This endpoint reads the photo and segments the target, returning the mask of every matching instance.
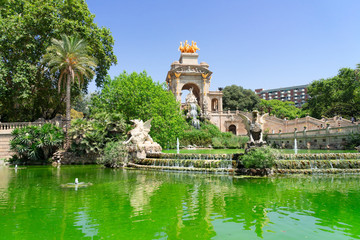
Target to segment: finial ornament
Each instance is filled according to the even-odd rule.
[[[192,41],[190,46],[187,40],[186,40],[184,44],[184,47],[182,42],[180,42],[179,50],[183,53],[196,53],[197,50],[201,50],[197,47],[197,43],[193,41]]]

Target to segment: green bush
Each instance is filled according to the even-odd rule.
[[[128,152],[125,145],[121,142],[123,141],[120,141],[116,142],[108,142],[105,147],[104,152],[101,158],[98,159],[98,164],[101,164],[107,167],[111,167],[113,168],[120,167],[127,163],[128,161]]]
[[[278,154],[277,150],[269,148],[270,147],[261,147],[250,150],[247,154],[246,154],[241,157],[242,164],[243,164],[245,168],[270,168],[274,165],[276,157],[277,153]]]
[[[212,145],[213,148],[244,148],[246,143],[248,140],[248,136],[236,136],[229,132],[221,132],[217,126],[212,124],[208,122],[203,122],[199,131],[193,128],[189,131],[185,131],[180,141],[182,146],[190,145],[205,146]]]
[[[17,153],[17,157],[13,158],[13,161],[29,162],[41,161],[45,162],[51,157],[56,150],[62,146],[64,138],[64,133],[62,129],[52,124],[48,123],[41,126],[29,126],[22,128],[17,128],[12,131],[13,138],[10,142],[10,149]]]
[[[223,138],[219,137],[214,137],[216,138],[212,138],[212,147],[216,149],[225,148],[225,146],[223,142]]]
[[[69,130],[69,134],[72,140],[71,151],[78,153],[80,155],[87,153],[102,153],[107,143],[125,139],[126,126],[125,122],[121,114],[115,113],[98,113],[94,114],[92,119],[77,119],[72,121],[71,129]]]
[[[194,130],[184,132],[184,133],[181,139],[181,144],[187,146],[185,145],[190,145],[205,146],[209,145],[212,143],[211,136],[209,133],[204,131],[193,129]]]
[[[353,150],[356,148],[354,147],[360,146],[360,134],[358,133],[351,133],[350,135],[350,139],[346,145],[346,149]]]

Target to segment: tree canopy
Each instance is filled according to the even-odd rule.
[[[347,118],[360,116],[360,86],[358,70],[355,70],[347,68],[339,69],[339,72],[337,76],[330,78],[313,81],[308,88],[308,92],[311,97],[305,105],[304,108],[309,110],[311,116],[318,118],[323,117],[321,116],[332,117],[335,115],[340,115]]]
[[[243,111],[252,111],[256,105],[260,102],[260,99],[252,90],[248,89],[244,89],[243,87],[235,85],[230,85],[232,86],[226,86],[223,90],[223,108],[224,110],[229,109],[233,110],[237,109]]]
[[[295,107],[295,103],[290,101],[285,101],[285,102],[278,100],[275,99],[271,100],[267,100],[261,99],[261,101],[258,106],[259,110],[263,111],[261,112],[269,113],[269,115],[273,115],[279,118],[283,118],[294,119],[297,117],[305,117],[307,113],[307,112]]]
[[[65,108],[63,92],[58,93],[56,88],[58,78],[60,73],[51,74],[49,69],[40,61],[51,43],[51,38],[59,39],[61,34],[76,35],[88,42],[88,54],[95,58],[98,65],[95,69],[97,86],[101,86],[111,65],[116,63],[116,58],[113,52],[114,41],[109,29],[97,26],[94,22],[94,16],[89,10],[84,0],[13,0],[2,2],[2,8],[0,8],[0,109],[1,121],[33,121],[40,117],[52,118],[58,113],[63,113]],[[82,90],[86,90],[90,79],[85,77],[82,89],[76,86],[72,86],[72,96],[77,96]]]
[[[150,136],[163,147],[176,145],[176,138],[182,136],[186,123],[181,113],[179,104],[176,100],[172,93],[166,90],[165,85],[154,82],[146,72],[129,74],[125,72],[112,79],[108,76],[103,88],[99,94],[92,97],[90,113],[91,115],[98,112],[117,113],[121,113],[129,124],[132,119],[140,119],[144,121],[152,119]]]

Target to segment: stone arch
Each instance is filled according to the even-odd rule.
[[[200,95],[201,97],[200,88],[197,84],[193,83],[186,83],[186,85],[185,83],[181,89],[181,91],[186,90],[190,90],[188,89],[193,88],[193,93],[195,96],[197,100],[199,106],[200,104],[201,106]]]
[[[229,126],[228,131],[234,133],[232,134],[237,135],[237,129],[235,125],[233,124]]]
[[[219,102],[217,98],[213,98],[215,99],[212,99],[211,104],[211,111],[217,112],[219,109]]]

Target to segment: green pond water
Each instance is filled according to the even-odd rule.
[[[267,178],[242,178],[235,176],[132,170],[120,170],[105,169],[95,166],[63,166],[57,167],[30,167],[19,169],[0,167],[0,239],[178,239],[360,239],[360,175],[331,175],[295,176]],[[61,184],[72,182],[78,177],[80,182],[90,182],[94,184],[85,188],[62,188]]]

